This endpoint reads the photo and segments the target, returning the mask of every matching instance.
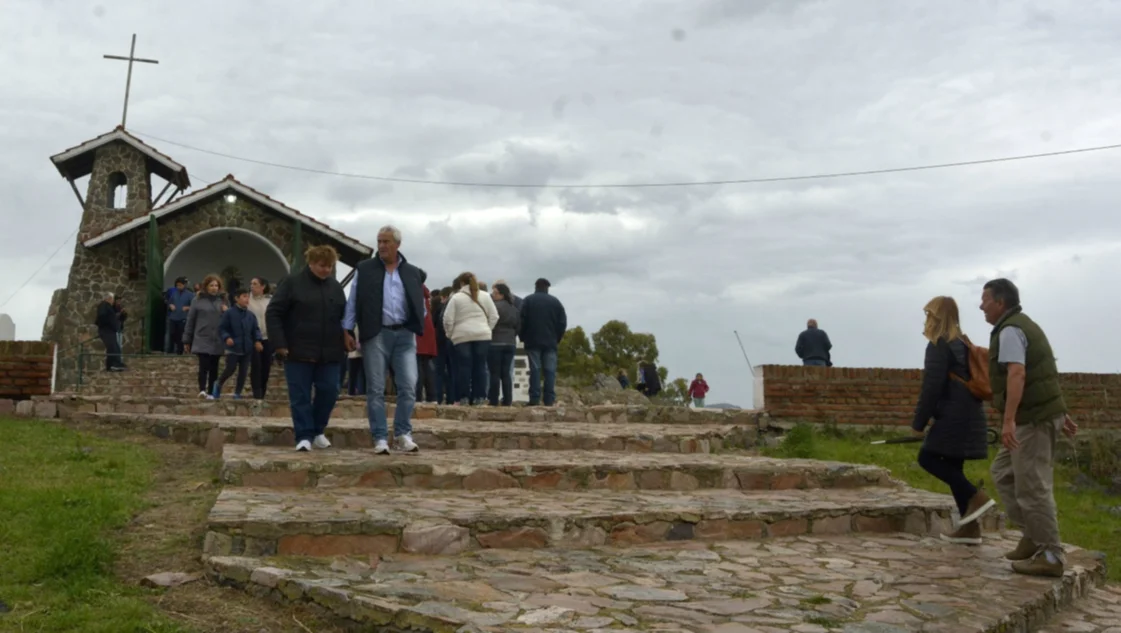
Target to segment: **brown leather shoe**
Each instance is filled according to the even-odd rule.
[[[1005,554],[1005,558],[1012,561],[1024,561],[1033,557],[1038,551],[1039,547],[1027,536],[1023,536],[1014,550]]]
[[[957,530],[950,534],[940,534],[941,540],[951,543],[969,545],[978,545],[982,544],[982,531],[979,523],[975,521],[967,523],[960,524]]]
[[[961,519],[962,524],[973,522],[977,520],[995,505],[995,501],[988,496],[983,489],[978,489],[967,505],[966,513]]]
[[[1047,577],[1062,577],[1064,572],[1064,565],[1062,561],[1057,558],[1054,563],[1048,560],[1045,553],[1041,551],[1034,556],[1026,560],[1016,561],[1012,563],[1012,567],[1015,572],[1025,575]]]

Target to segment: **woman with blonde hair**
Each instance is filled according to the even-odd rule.
[[[974,545],[982,543],[979,518],[996,504],[984,491],[973,485],[964,474],[964,461],[987,459],[987,423],[981,401],[972,394],[965,384],[970,378],[969,357],[971,344],[961,331],[958,307],[953,297],[939,296],[931,300],[924,308],[925,317],[924,336],[928,341],[925,356],[922,386],[912,425],[915,432],[926,434],[917,461],[922,468],[949,486],[958,508],[961,519],[955,532],[940,537],[947,542]],[[933,417],[934,423],[927,426]]]
[[[448,339],[452,342],[458,376],[454,382],[457,390],[456,403],[461,404],[480,404],[488,398],[487,363],[492,336],[492,332],[499,320],[497,309],[490,295],[481,291],[474,273],[464,272],[456,278],[453,286],[456,290],[451,297],[443,315],[443,322]]]

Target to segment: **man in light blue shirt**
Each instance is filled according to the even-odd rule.
[[[420,271],[400,254],[401,231],[393,226],[385,226],[378,231],[378,251],[376,256],[361,262],[356,266],[343,321],[348,351],[352,351],[361,345],[364,369],[367,383],[367,413],[376,455],[389,453],[388,426],[385,399],[385,371],[391,366],[394,374],[397,398],[394,420],[394,434],[398,450],[415,453],[419,448],[412,439],[411,415],[415,405],[417,376],[416,351],[416,337],[424,332],[425,307]],[[361,341],[355,341],[354,332],[356,326]]]

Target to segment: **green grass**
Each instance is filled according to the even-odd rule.
[[[141,506],[156,459],[140,446],[103,440],[45,422],[0,418],[0,598],[12,611],[0,615],[0,631],[76,631],[96,633],[176,633],[186,630],[159,615],[145,597],[145,590],[120,584],[112,574],[115,555],[113,532],[124,527]]]
[[[776,457],[821,459],[883,466],[891,471],[893,476],[916,488],[948,494],[946,486],[919,467],[916,461],[919,444],[883,445],[870,445],[871,440],[899,436],[898,432],[872,431],[866,434],[841,433],[829,428],[819,429],[809,425],[798,425],[789,431],[781,445],[764,450],[765,454]],[[1088,549],[1106,552],[1110,579],[1113,583],[1121,581],[1121,516],[1108,512],[1110,507],[1121,507],[1121,496],[1112,496],[1097,490],[1073,487],[1071,483],[1079,477],[1079,472],[1073,465],[1057,464],[1055,468],[1055,496],[1063,541]],[[973,482],[984,478],[988,492],[996,495],[987,469],[997,450],[991,447],[989,459],[966,462],[966,474]]]

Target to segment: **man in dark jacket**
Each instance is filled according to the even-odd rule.
[[[95,322],[98,331],[98,335],[105,348],[105,371],[122,371],[126,369],[121,357],[121,348],[118,336],[121,327],[119,312],[115,307],[115,296],[109,292],[98,306]]]
[[[830,350],[831,344],[827,333],[819,329],[815,319],[809,319],[807,323],[807,329],[800,334],[797,340],[795,350],[798,357],[802,359],[805,366],[832,366]]]
[[[1002,414],[1002,447],[989,468],[1009,518],[1023,528],[1023,536],[1016,549],[1005,555],[1017,573],[1037,576],[1063,577],[1064,563],[1053,491],[1053,464],[1056,439],[1059,431],[1072,438],[1079,428],[1069,416],[1058,377],[1056,361],[1047,337],[1039,326],[1022,312],[1018,288],[1008,279],[995,279],[984,284],[980,308],[987,322],[993,325],[989,348],[992,408]]]
[[[341,284],[333,277],[338,255],[332,246],[313,246],[305,252],[306,267],[280,282],[266,310],[266,328],[278,358],[286,359],[284,367],[298,451],[331,447],[325,431],[340,390],[341,365],[346,360],[346,344],[342,327],[346,299]]]
[[[378,256],[360,262],[356,268],[346,306],[344,324],[348,349],[361,345],[367,384],[367,415],[377,454],[388,454],[388,424],[385,403],[386,370],[391,366],[396,388],[394,431],[398,450],[415,453],[419,447],[412,441],[411,415],[415,406],[417,375],[417,336],[423,336],[426,312],[420,270],[400,255],[401,231],[393,226],[385,226],[378,231]],[[356,325],[361,340],[355,342],[353,332]]]
[[[567,318],[565,310],[561,302],[549,293],[550,283],[547,279],[541,278],[535,282],[535,292],[522,300],[520,315],[519,337],[522,341],[530,364],[529,405],[536,406],[542,403],[542,374],[544,374],[544,406],[553,406],[556,400],[555,387],[557,367],[557,348],[567,329]]]
[[[175,286],[169,290],[166,298],[169,314],[168,318],[170,334],[170,347],[169,352],[173,354],[182,355],[184,351],[182,340],[191,303],[194,298],[194,293],[187,289],[187,277],[180,277],[175,280]]]

